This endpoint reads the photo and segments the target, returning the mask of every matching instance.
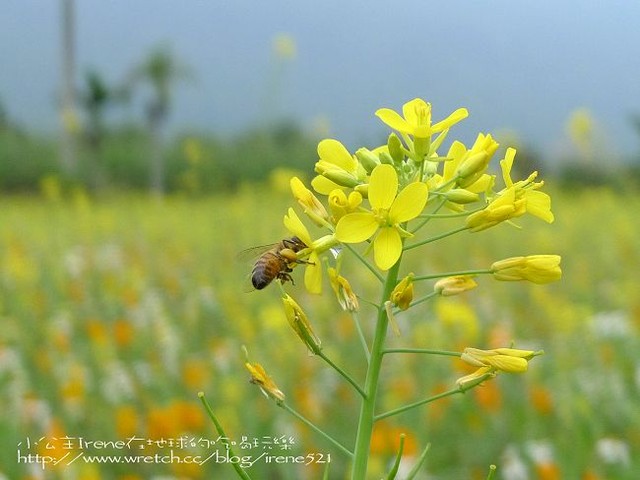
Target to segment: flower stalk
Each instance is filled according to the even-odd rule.
[[[283,220],[284,226],[305,247],[288,252],[272,250],[263,262],[270,261],[282,294],[283,307],[290,327],[315,358],[321,360],[352,386],[359,402],[359,412],[353,448],[349,449],[299,413],[285,401],[285,395],[259,363],[246,362],[252,380],[266,396],[324,438],[351,460],[351,480],[365,480],[371,474],[368,470],[374,426],[376,422],[469,390],[503,373],[513,374],[526,372],[532,359],[543,352],[510,348],[482,349],[468,346],[461,352],[437,349],[429,345],[411,345],[412,338],[406,338],[406,347],[387,348],[387,336],[390,329],[402,340],[396,316],[433,299],[463,294],[472,295],[479,286],[474,277],[490,275],[497,281],[526,281],[543,284],[561,279],[560,257],[556,255],[529,255],[498,260],[488,267],[437,273],[421,270],[425,266],[419,263],[400,273],[405,251],[430,246],[429,256],[439,253],[433,243],[463,232],[478,233],[529,213],[550,224],[554,220],[549,196],[541,191],[545,182],[537,181],[537,171],[522,180],[512,180],[511,173],[516,151],[509,147],[500,163],[502,178],[490,174],[489,163],[500,147],[490,134],[479,133],[470,148],[455,139],[444,154],[441,150],[452,126],[466,118],[469,112],[462,107],[438,122],[432,122],[432,106],[421,99],[414,99],[403,105],[401,114],[384,107],[375,114],[393,130],[385,144],[375,148],[359,148],[353,155],[336,139],[324,139],[318,145],[318,158],[310,190],[297,176],[290,180],[291,193],[305,216],[299,217],[294,208],[289,208]],[[458,379],[450,390],[379,413],[376,409],[384,358],[389,354],[419,354],[426,364],[427,355],[459,358],[477,369]],[[297,265],[304,265],[304,286],[309,294],[323,295],[323,285],[329,284],[333,294],[328,296],[337,308],[352,316],[366,363],[365,380],[353,376],[327,356],[305,310],[287,291],[286,282],[293,283]],[[368,301],[354,280],[362,277],[341,271],[342,259],[351,255],[356,266],[370,273],[380,293],[378,302]],[[458,222],[458,226],[442,233],[426,234],[430,223],[441,219]],[[402,435],[395,459],[387,478],[397,477],[405,446]],[[424,462],[429,448],[427,444],[406,478],[414,478]],[[375,309],[375,322],[361,324],[359,318],[371,305]],[[316,230],[309,230],[304,221],[315,224]],[[418,314],[411,318],[421,322],[425,315]],[[502,181],[504,188],[496,188],[497,181]]]

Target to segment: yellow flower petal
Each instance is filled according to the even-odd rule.
[[[294,235],[298,237],[301,241],[307,245],[311,245],[312,241],[311,237],[307,229],[301,221],[293,209],[294,208],[289,208],[287,214],[284,218],[284,224],[287,229]]]
[[[374,241],[374,260],[377,266],[382,270],[387,270],[395,264],[401,255],[402,245],[400,235],[396,229],[392,227],[385,227],[380,230]]]
[[[312,252],[307,260],[310,262],[306,267],[304,277],[305,286],[308,292],[315,294],[322,294],[322,272],[321,263],[318,255],[316,251]]]
[[[436,123],[431,126],[431,132],[436,133],[444,130],[459,122],[469,116],[467,109],[463,108],[459,108],[442,121]]]
[[[526,211],[550,224],[554,221],[554,216],[551,210],[551,198],[546,193],[538,191],[529,191],[526,195]]]
[[[405,133],[412,133],[414,127],[410,124],[401,116],[396,112],[387,108],[383,108],[376,111],[375,114],[377,116],[387,125],[393,129]]]
[[[513,182],[510,174],[515,157],[516,151],[514,148],[508,147],[504,159],[500,161],[500,164],[502,172],[503,180],[507,188],[512,186]]]
[[[403,105],[403,115],[407,122],[412,125],[415,126],[421,125],[420,118],[417,112],[430,112],[431,106],[421,98],[416,98],[408,102]],[[430,120],[430,114],[429,116],[423,120]],[[428,123],[426,126],[429,127]]]
[[[316,176],[311,182],[312,188],[317,192],[324,195],[328,195],[332,190],[343,188],[334,182],[323,176]]]
[[[392,224],[405,222],[418,216],[423,210],[426,204],[428,195],[428,189],[425,183],[419,182],[415,182],[408,185],[398,194],[389,211],[389,219]]]
[[[355,171],[357,165],[356,161],[344,146],[338,141],[334,139],[327,139],[320,141],[317,148],[320,159],[331,163],[349,172]]]
[[[349,243],[357,243],[365,241],[373,235],[378,228],[378,224],[373,214],[369,212],[355,213],[348,214],[340,219],[336,227],[336,237],[340,242]]]
[[[396,196],[398,187],[398,178],[395,170],[391,165],[385,164],[381,164],[374,168],[371,174],[368,194],[369,202],[374,209],[388,209],[392,204]]]

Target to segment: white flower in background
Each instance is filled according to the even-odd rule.
[[[628,444],[621,440],[613,438],[601,438],[596,445],[596,450],[601,459],[606,463],[611,464],[618,464],[627,467],[630,465],[630,449]]]

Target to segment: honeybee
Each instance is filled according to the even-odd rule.
[[[257,258],[251,273],[251,283],[256,290],[261,290],[268,286],[273,280],[277,279],[283,282],[289,281],[293,284],[293,279],[290,274],[296,263],[310,263],[297,258],[296,253],[306,248],[306,244],[296,236],[284,239],[273,245],[249,249],[242,253],[259,251],[268,248]]]

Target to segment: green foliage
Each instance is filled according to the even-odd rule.
[[[331,434],[347,442],[351,439],[355,396],[303,347],[285,321],[278,288],[244,294],[244,281],[251,267],[236,260],[237,252],[258,242],[267,243],[287,235],[280,223],[291,197],[256,187],[229,194],[191,198],[170,195],[162,204],[140,196],[107,196],[97,202],[79,195],[63,201],[4,196],[0,217],[0,312],[2,317],[0,387],[0,442],[7,447],[0,454],[0,472],[8,478],[25,478],[28,468],[15,462],[17,442],[52,434],[51,424],[60,425],[58,433],[94,440],[119,440],[129,431],[141,436],[216,437],[199,403],[197,391],[205,391],[231,439],[289,434],[296,439],[291,454],[332,453],[331,480],[347,467],[341,456],[297,421],[279,412],[249,384],[240,345],[250,345],[251,360],[264,362],[275,381],[296,408],[330,426]],[[640,464],[637,365],[640,337],[638,277],[640,223],[628,220],[640,207],[639,196],[620,196],[608,189],[553,193],[556,220],[552,230],[532,220],[521,231],[504,225],[486,232],[471,248],[461,235],[447,249],[437,248],[419,255],[426,268],[436,272],[472,264],[479,267],[495,259],[532,250],[562,253],[564,278],[556,284],[530,287],[492,282],[492,295],[469,294],[439,301],[430,311],[419,310],[399,319],[400,335],[391,347],[432,346],[446,342],[486,345],[497,339],[529,338],[532,346],[546,351],[525,376],[502,376],[467,394],[412,410],[379,425],[370,464],[384,475],[397,452],[392,439],[406,433],[405,454],[419,455],[419,447],[432,443],[424,469],[440,479],[485,478],[488,463],[496,463],[500,475],[514,456],[524,464],[530,478],[537,478],[549,457],[558,478],[636,479]],[[394,356],[379,404],[380,412],[451,387],[462,373],[461,362],[426,362],[418,355]],[[357,376],[366,368],[358,354],[358,339],[351,320],[319,297],[305,294],[301,268],[295,268],[293,294],[304,299],[320,339],[336,338],[353,349],[324,347]],[[134,473],[140,477],[177,476],[184,478],[231,478],[229,465],[210,462],[197,471],[181,470],[179,465],[100,465],[91,470],[80,464],[51,471],[47,478],[117,478]],[[251,470],[252,478],[320,479],[321,469],[258,462]],[[343,272],[360,285],[372,284],[363,294],[363,315],[372,311],[364,301],[375,293],[371,276],[345,261]],[[627,446],[627,459],[599,453],[598,443],[608,439]],[[547,447],[550,457],[539,454]]]
[[[193,185],[197,184],[196,193],[232,191],[245,182],[263,182],[274,168],[290,168],[305,171],[310,175],[315,159],[316,140],[306,134],[291,123],[283,123],[268,129],[255,129],[227,138],[202,133],[175,135],[164,147],[168,191],[194,191]],[[145,190],[149,188],[149,166],[150,136],[146,130],[134,125],[126,125],[105,131],[98,146],[90,142],[77,142],[79,161],[79,170],[74,178],[66,179],[73,183],[92,187],[93,166],[97,163],[103,171],[107,188]],[[64,180],[65,176],[58,163],[59,154],[57,141],[43,136],[29,135],[10,128],[0,130],[0,188],[5,191],[38,191],[40,179],[46,176],[54,175]],[[185,148],[186,142],[196,143],[201,156],[196,163],[190,160]]]

